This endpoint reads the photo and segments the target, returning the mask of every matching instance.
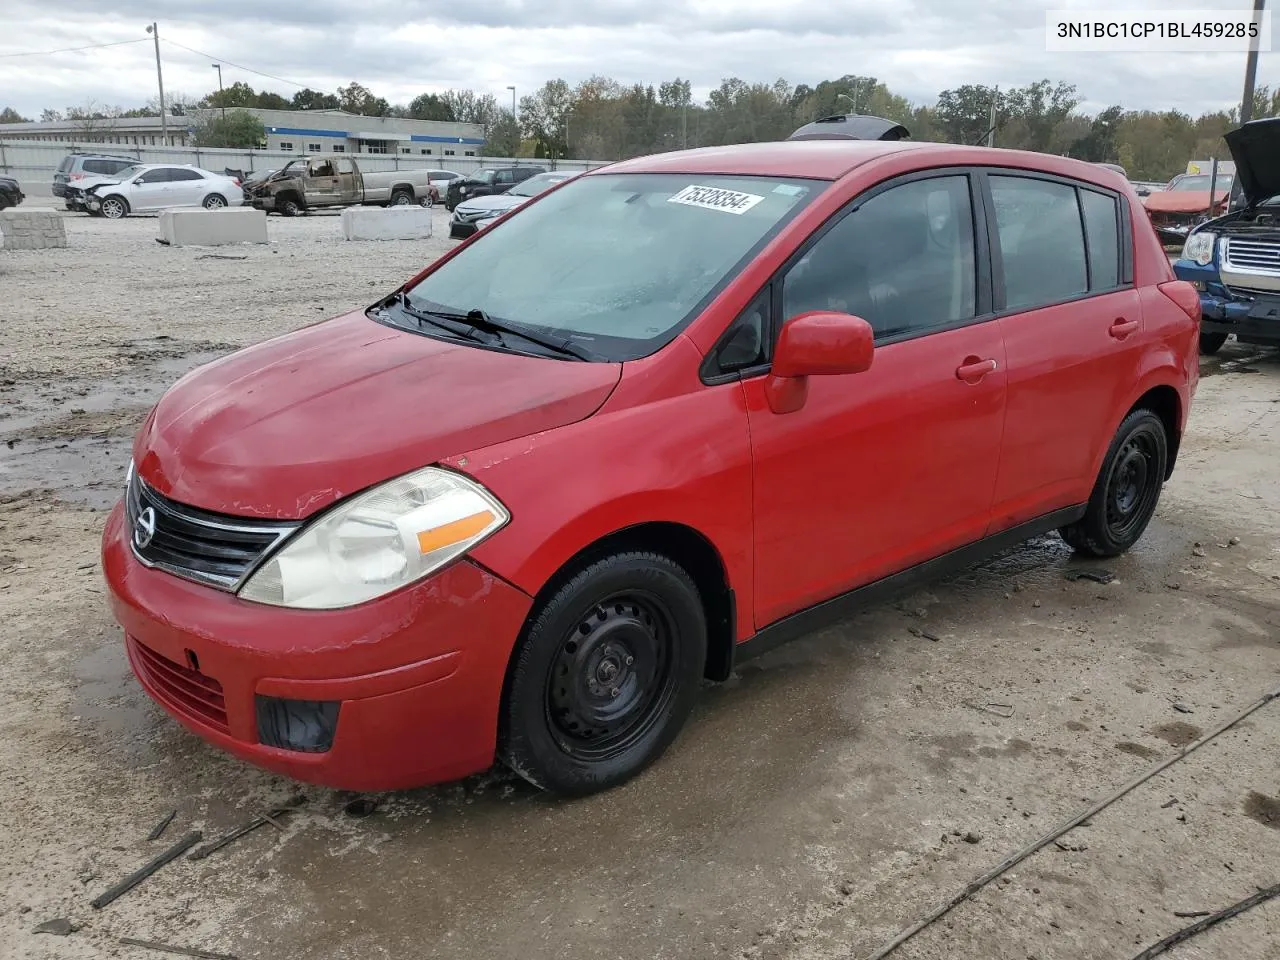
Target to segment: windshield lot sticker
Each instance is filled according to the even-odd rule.
[[[749,194],[725,189],[696,185],[690,185],[668,199],[668,202],[677,203],[741,215],[763,200],[763,196]]]

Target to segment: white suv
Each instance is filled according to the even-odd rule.
[[[154,211],[169,207],[198,206],[214,209],[245,204],[244,193],[239,179],[188,165],[139,164],[121,171],[114,177],[85,185],[83,200],[86,209],[93,214],[117,220],[133,212]]]

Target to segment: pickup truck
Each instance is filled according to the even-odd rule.
[[[255,208],[288,216],[296,216],[309,210],[359,205],[429,205],[435,201],[438,192],[430,183],[430,169],[362,173],[355,158],[339,154],[303,157],[293,160],[264,179],[246,186],[247,199]]]

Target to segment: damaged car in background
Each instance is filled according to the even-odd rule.
[[[497,219],[548,189],[575,176],[573,172],[551,172],[533,176],[502,194],[476,197],[459,204],[454,208],[450,223],[450,237],[454,239],[464,239],[493,224]]]
[[[1230,173],[1220,172],[1215,176],[1211,173],[1195,173],[1181,174],[1172,179],[1164,190],[1151,193],[1143,199],[1143,203],[1162,242],[1167,245],[1181,245],[1195,225],[1227,212],[1234,180]]]
[[[1177,277],[1192,282],[1200,293],[1201,315],[1200,351],[1208,355],[1217,352],[1232,333],[1240,342],[1261,345],[1280,345],[1280,117],[1249,122],[1224,136],[1235,162],[1240,200],[1233,211],[1194,227],[1186,239],[1181,258],[1173,264]]]

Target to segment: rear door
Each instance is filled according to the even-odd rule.
[[[1093,465],[1106,445],[1118,406],[1125,403],[1138,375],[1143,324],[1140,302],[1132,280],[1132,244],[1126,204],[1119,195],[1097,187],[1053,177],[990,171],[986,179],[993,234],[993,280],[1008,364],[1008,412],[992,523],[999,529],[1087,500],[1094,482]]]
[[[200,205],[210,191],[211,181],[198,171],[190,168],[170,168],[169,205]]]
[[[335,159],[337,178],[337,191],[339,200],[343,205],[361,203],[363,191],[360,178],[357,176],[354,161],[349,158],[341,157]]]
[[[753,453],[757,628],[802,608],[981,538],[987,530],[998,465],[1005,404],[1004,349],[991,309],[984,219],[972,213],[982,205],[969,172],[909,177],[859,197],[795,256],[754,311],[769,310],[766,329],[810,310],[836,310],[864,317],[877,333],[872,368],[856,375],[809,377],[806,402],[796,412],[774,414],[765,393],[766,376],[744,379]]]

